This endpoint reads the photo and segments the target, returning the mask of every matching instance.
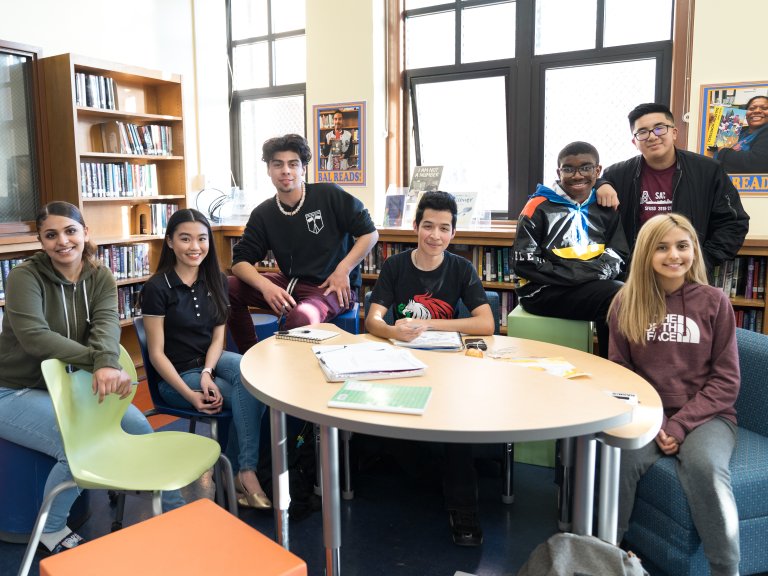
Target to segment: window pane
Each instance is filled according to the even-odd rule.
[[[605,17],[604,46],[614,46],[667,40],[671,40],[672,20],[672,0],[645,0],[641,9],[627,4],[626,0],[605,0]]]
[[[444,82],[420,83],[415,86],[421,154],[421,164],[426,165],[440,165],[444,166],[440,189],[451,192],[479,191],[477,206],[479,210],[507,211],[508,183],[507,135],[505,76]]]
[[[461,22],[462,32],[461,59],[463,63],[510,58],[515,58],[515,48],[516,4],[512,2],[500,4],[463,9]]]
[[[237,40],[267,35],[268,31],[267,26],[267,0],[231,0],[231,18],[232,40]]]
[[[654,101],[656,65],[654,58],[635,61],[552,69],[545,72],[544,175],[542,182],[548,185],[556,180],[557,156],[559,151],[568,143],[578,140],[590,142],[598,149],[602,166],[606,167],[617,161],[624,160],[638,153],[632,142],[627,116],[630,110],[640,103]],[[611,78],[610,89],[596,90],[607,78]]]
[[[581,50],[594,48],[596,35],[596,0],[536,0],[535,27],[535,55]]]
[[[432,6],[440,4],[446,3],[446,0],[405,0],[405,10],[409,10],[426,7]]]
[[[305,0],[272,0],[272,17],[273,33],[278,33],[295,30],[300,30],[305,28],[306,17],[305,8]]]
[[[246,101],[241,104],[240,149],[243,181],[240,186],[246,191],[251,208],[276,193],[266,170],[266,164],[261,160],[263,143],[269,138],[289,133],[305,134],[305,108],[303,95],[290,96]]]
[[[455,63],[455,12],[445,12],[436,14],[408,18],[405,23],[406,69],[412,69],[443,65],[451,65]]]
[[[302,36],[280,39],[276,40],[274,44],[275,55],[276,85],[281,85],[306,82],[306,38],[303,34]]]
[[[35,143],[35,119],[33,115],[33,96],[31,88],[31,76],[33,61],[31,57],[0,52],[0,222],[17,222],[34,220],[39,207],[40,192]]]
[[[234,80],[233,84],[235,90],[240,90],[265,87],[269,86],[269,64],[268,45],[265,41],[259,43],[243,45],[235,47],[233,52],[234,72]]]

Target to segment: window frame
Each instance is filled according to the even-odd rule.
[[[690,86],[674,81],[677,69],[690,70],[690,56],[678,37],[689,35],[693,0],[674,0],[670,17],[670,40],[619,46],[603,47],[605,0],[596,0],[595,49],[534,55],[535,25],[535,0],[515,0],[516,11],[515,58],[461,64],[461,9],[495,3],[494,0],[454,0],[432,6],[410,10],[404,10],[404,0],[393,0],[390,5],[389,25],[388,41],[397,43],[402,81],[402,109],[389,123],[400,127],[402,157],[394,157],[390,150],[389,163],[401,167],[398,172],[399,182],[407,182],[412,169],[409,165],[410,151],[415,146],[417,163],[420,157],[417,117],[413,118],[413,133],[410,132],[409,114],[417,112],[413,88],[425,78],[433,77],[445,81],[463,79],[470,75],[501,69],[508,70],[507,145],[509,189],[507,211],[493,214],[494,219],[514,220],[543,173],[544,139],[544,80],[547,69],[553,68],[626,61],[652,58],[656,60],[656,101],[668,103],[677,119],[681,117],[688,99],[684,93]],[[408,17],[455,10],[455,64],[409,70],[405,70],[405,22]],[[396,89],[390,85],[390,94],[396,93]],[[393,22],[397,24],[398,30],[392,30]],[[682,133],[683,143],[687,134]]]
[[[232,30],[231,21],[232,11],[231,0],[226,0],[226,19],[229,69],[228,82],[228,87],[230,98],[230,132],[231,166],[232,176],[236,183],[242,186],[243,180],[243,174],[241,142],[241,107],[244,102],[252,100],[269,99],[290,96],[302,96],[304,101],[304,109],[303,120],[305,135],[307,131],[307,106],[306,83],[300,83],[280,85],[275,84],[276,72],[275,68],[274,47],[275,41],[284,38],[294,37],[302,34],[306,37],[306,28],[287,31],[276,33],[272,32],[272,3],[280,0],[267,0],[267,34],[236,40],[232,40]],[[244,44],[251,44],[257,42],[267,42],[268,48],[269,80],[270,86],[266,87],[238,90],[234,90],[234,47]]]
[[[34,140],[33,150],[35,155],[33,160],[38,176],[38,199],[41,207],[50,201],[50,179],[48,167],[48,157],[46,150],[47,117],[44,105],[44,87],[41,80],[40,61],[42,57],[42,49],[38,47],[4,40],[0,39],[0,53],[16,55],[30,58],[31,63],[30,70],[29,100],[26,105],[34,116],[32,123],[33,127],[31,136]],[[10,221],[0,222],[0,235],[36,234],[36,227],[34,219],[29,221]]]

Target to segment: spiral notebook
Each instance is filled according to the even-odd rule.
[[[332,338],[339,335],[339,333],[333,331],[309,328],[295,328],[288,330],[282,330],[274,333],[277,339],[298,341],[312,343],[316,344]]]

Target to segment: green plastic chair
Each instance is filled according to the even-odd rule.
[[[235,492],[231,464],[221,452],[219,444],[210,438],[186,432],[159,432],[143,435],[131,435],[122,430],[120,423],[136,391],[135,386],[129,397],[121,399],[115,394],[108,395],[100,405],[92,390],[92,373],[81,370],[69,374],[66,363],[51,358],[41,363],[42,372],[52,400],[68,463],[74,480],[60,483],[47,495],[40,510],[18,575],[24,576],[28,573],[53,501],[58,494],[75,486],[85,489],[98,489],[153,492],[152,508],[154,516],[161,513],[161,491],[179,489],[195,481],[218,461],[224,466],[231,512],[237,516]],[[120,364],[135,382],[137,377],[134,365],[128,353],[121,347]]]
[[[509,313],[507,321],[508,335],[560,345],[589,353],[593,353],[593,327],[592,322],[534,315],[525,310],[519,305]],[[571,530],[572,487],[570,478],[575,450],[575,438],[561,439],[558,458],[555,441],[542,441],[519,443],[515,446],[515,461],[558,468],[557,476],[562,478],[558,493],[558,528],[566,532]]]

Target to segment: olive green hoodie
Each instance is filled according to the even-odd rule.
[[[58,274],[47,254],[39,251],[10,272],[6,285],[6,303],[0,342],[0,387],[15,388],[45,388],[40,367],[41,360],[56,358],[82,369],[93,371],[105,367],[119,368],[119,345],[120,329],[117,308],[117,291],[114,278],[108,269],[85,262],[80,279],[74,284]]]

